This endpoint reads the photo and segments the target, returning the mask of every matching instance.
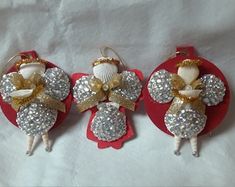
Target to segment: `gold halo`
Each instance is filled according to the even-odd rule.
[[[92,64],[93,67],[98,65],[101,64],[106,63],[113,64],[117,66],[120,64],[120,61],[111,57],[103,57],[96,59]]]
[[[197,65],[195,66],[200,66],[202,62],[200,60],[196,59],[186,59],[181,62],[177,63],[177,65],[175,66],[179,67],[192,66]]]
[[[46,65],[48,62],[45,60],[38,58],[24,58],[26,59],[22,59],[20,60],[15,62],[15,67],[16,65],[17,70],[19,70],[21,65],[24,64],[29,64],[34,62]]]

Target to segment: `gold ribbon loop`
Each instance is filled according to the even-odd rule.
[[[12,78],[11,80],[17,90],[29,89],[33,89],[32,95],[28,96],[15,96],[12,98],[11,105],[17,112],[21,106],[25,106],[33,102],[38,100],[40,102],[44,104],[48,107],[54,109],[64,112],[66,111],[65,105],[64,103],[45,94],[45,85],[43,80],[40,74],[36,73],[34,73],[28,78],[30,79],[24,79],[22,75],[17,73],[14,73]]]
[[[125,98],[124,97],[113,92],[111,92],[109,96],[109,101],[111,101],[117,103],[121,106],[133,111],[135,110],[135,102],[132,101]]]
[[[135,103],[132,101],[127,99],[120,95],[117,94],[112,90],[119,87],[123,87],[123,85],[122,76],[119,74],[114,74],[112,78],[108,83],[104,83],[99,79],[98,78],[94,78],[90,79],[89,84],[92,91],[96,93],[95,95],[91,96],[84,101],[77,104],[78,109],[81,113],[82,112],[90,108],[95,106],[100,102],[106,100],[108,97],[109,101],[110,101],[118,103],[119,105],[131,110],[134,110],[135,108]]]

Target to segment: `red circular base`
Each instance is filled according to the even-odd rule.
[[[207,106],[206,109],[207,122],[205,127],[204,129],[200,134],[200,135],[205,134],[211,131],[217,127],[224,118],[228,110],[230,98],[230,93],[227,81],[222,72],[213,64],[207,60],[200,57],[194,57],[194,60],[195,59],[199,59],[203,63],[199,66],[200,72],[200,73],[199,77],[205,74],[213,74],[219,78],[224,82],[226,89],[226,91],[223,102],[222,102],[215,106]],[[151,76],[148,79],[147,83],[145,86],[143,94],[144,96],[144,103],[146,111],[153,123],[161,130],[166,133],[170,135],[172,135],[167,129],[164,122],[164,116],[167,110],[169,109],[171,102],[166,104],[161,104],[154,101],[150,96],[147,87],[148,82]],[[164,69],[172,73],[176,73],[177,69],[176,64],[181,61],[187,58],[182,56],[178,56],[176,57],[168,60],[161,64],[153,71],[151,75],[155,72],[161,69]]]
[[[17,127],[18,127],[17,123],[16,122],[16,118],[17,114],[15,110],[11,107],[11,105],[3,101],[1,95],[0,97],[0,105],[4,114],[9,121],[14,125]],[[66,111],[65,113],[61,112],[58,112],[58,115],[57,120],[54,126],[52,127],[54,128],[61,124],[68,114],[68,113],[70,110],[72,102],[72,95],[71,92],[63,102],[64,103],[66,107]],[[58,67],[52,63],[48,62],[46,66],[46,68],[49,68]],[[13,72],[17,72],[16,68],[14,65],[7,73]]]

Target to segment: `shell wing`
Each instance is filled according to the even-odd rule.
[[[92,96],[94,96],[96,93],[95,92],[91,90],[91,88],[89,84],[89,82],[93,77],[92,75],[86,76],[88,75],[85,75],[83,76],[77,80],[76,80],[75,84],[73,88],[73,97],[75,98],[75,102],[78,104],[83,102]]]
[[[68,76],[62,69],[55,67],[53,68],[48,68],[45,73],[44,75],[44,79],[46,84],[46,89],[45,93],[54,98],[62,101],[63,100],[69,95],[70,91],[70,81]]]
[[[223,101],[223,97],[224,99],[226,89],[224,84],[222,80],[221,80],[217,77],[214,75],[210,74],[206,74],[201,77],[201,80],[204,86],[202,91],[201,94],[202,99],[205,104],[209,106],[213,106],[218,104]]]
[[[10,103],[12,99],[12,96],[11,98],[10,93],[12,93],[12,92],[17,90],[17,89],[14,85],[12,81],[14,73],[15,74],[19,74],[15,72],[10,72],[12,73],[4,74],[0,83],[0,91],[3,101],[8,102],[6,103]]]
[[[172,79],[172,74],[165,70],[160,70],[155,72],[151,75],[151,76],[148,83],[147,88],[152,99],[157,102],[160,103],[166,103],[170,102],[173,98],[172,91],[173,87],[171,79]]]

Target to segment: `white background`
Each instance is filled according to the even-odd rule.
[[[70,74],[74,72],[91,72],[91,61],[100,56],[98,47],[105,45],[112,46],[125,60],[129,67],[141,69],[147,78],[156,66],[169,57],[174,51],[176,45],[195,45],[200,55],[214,62],[223,72],[228,80],[232,92],[234,92],[235,76],[235,1],[230,0],[176,0],[172,1],[128,0],[117,1],[111,0],[73,0],[50,1],[30,0],[0,0],[0,61],[2,65],[13,55],[19,51],[35,49],[44,58],[57,64]],[[130,115],[135,125],[137,138],[125,143],[123,148],[119,150],[109,149],[99,150],[96,144],[86,138],[86,129],[90,113],[79,114],[74,106],[63,124],[51,133],[51,138],[54,142],[52,153],[45,152],[41,141],[35,148],[33,157],[25,156],[26,144],[26,138],[22,132],[10,124],[4,116],[0,114],[0,186],[140,186],[230,186],[235,185],[235,149],[234,104],[232,100],[230,107],[230,111],[220,127],[214,131],[212,137],[206,136],[200,138],[200,158],[194,158],[191,154],[190,146],[188,142],[184,144],[181,151],[182,155],[177,158],[173,153],[173,139],[156,128],[145,113],[142,105],[138,111]]]

